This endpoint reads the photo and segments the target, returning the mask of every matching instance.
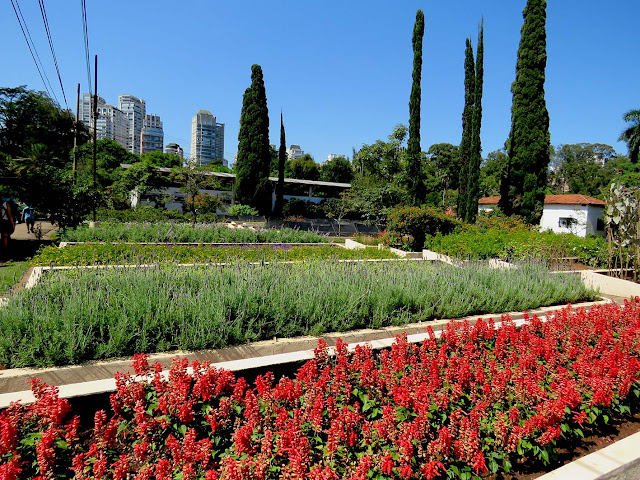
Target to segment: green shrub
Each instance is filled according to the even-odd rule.
[[[323,205],[310,202],[301,199],[293,198],[287,201],[283,206],[283,217],[296,217],[315,218],[326,217]]]
[[[228,214],[231,216],[258,216],[259,212],[254,208],[248,205],[245,205],[237,203],[232,205],[228,208]]]
[[[411,246],[413,250],[421,250],[425,244],[425,240],[428,235],[434,235],[438,233],[446,234],[451,232],[460,224],[457,220],[431,207],[401,207],[392,210],[388,218],[388,230],[404,235],[408,235],[414,237]]]

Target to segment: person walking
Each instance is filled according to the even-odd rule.
[[[0,207],[0,236],[1,234],[0,246],[3,256],[7,257],[8,254],[9,240],[10,235],[15,231],[15,222],[10,203],[10,199],[3,198]]]
[[[26,222],[27,229],[27,233],[34,233],[35,219],[35,209],[30,206],[26,206],[22,212],[22,221]]]

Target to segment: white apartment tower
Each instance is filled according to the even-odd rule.
[[[177,155],[181,158],[184,158],[184,152],[182,148],[179,144],[173,143],[169,143],[165,148],[164,153],[169,154],[173,154]]]
[[[112,105],[106,103],[103,97],[97,96],[97,110],[98,116],[96,124],[96,136],[98,140],[107,138],[115,141],[125,148],[127,144],[127,118],[122,111]],[[93,100],[93,95],[84,92],[82,95],[78,114],[79,120],[89,128],[91,133],[93,132],[92,110]]]
[[[286,150],[288,160],[292,160],[300,158],[304,156],[304,152],[300,147],[299,145],[293,144]]]
[[[224,155],[224,124],[216,122],[216,119],[209,110],[201,110],[192,118],[191,143],[191,157],[196,161],[199,166],[205,165],[212,162],[222,162]]]
[[[126,115],[128,124],[126,148],[134,154],[141,154],[141,137],[146,111],[146,106],[145,101],[132,95],[119,95],[119,109]]]
[[[159,116],[146,114],[144,118],[143,127],[141,133],[141,138],[140,153],[142,154],[154,151],[163,151],[164,135],[162,123]]]

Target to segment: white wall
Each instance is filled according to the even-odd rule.
[[[589,234],[604,234],[604,231],[597,231],[597,221],[600,217],[603,211],[603,207],[592,205],[560,205],[548,204],[544,206],[543,213],[540,225],[540,230],[551,230],[556,233],[571,233],[581,237],[585,237]],[[561,218],[572,218],[577,221],[570,227],[564,227],[559,225]]]

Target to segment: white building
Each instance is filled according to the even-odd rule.
[[[126,148],[127,144],[127,117],[121,110],[114,106],[106,103],[102,97],[97,96],[97,108],[98,118],[96,124],[96,137],[98,140],[107,138],[115,141]],[[93,100],[93,95],[87,93],[83,93],[79,104],[78,119],[88,127],[91,133],[93,132],[92,110]]]
[[[154,151],[163,151],[164,134],[163,130],[163,126],[159,116],[146,114],[144,118],[143,126],[141,134],[141,147],[140,145],[141,154]]]
[[[224,152],[224,124],[216,122],[216,118],[209,110],[200,110],[192,119],[191,142],[191,157],[196,160],[199,166],[205,165],[212,162],[223,162]]]
[[[127,116],[127,140],[125,148],[136,154],[140,154],[141,140],[142,130],[146,113],[146,105],[145,101],[132,95],[119,95],[119,109]]]
[[[346,158],[344,155],[332,153],[330,155],[329,153],[326,159],[325,158],[325,163],[336,159],[339,158]]]
[[[170,143],[165,147],[164,152],[168,154],[173,154],[177,155],[181,158],[184,158],[184,152],[183,150],[178,144],[174,143]]]
[[[543,212],[540,224],[541,231],[550,230],[556,233],[570,233],[584,238],[589,234],[604,235],[604,225],[601,217],[605,207],[605,201],[588,196],[576,194],[567,194],[565,195],[547,195],[544,201]],[[494,196],[479,199],[479,211],[491,211],[496,208],[500,197]]]
[[[288,160],[292,160],[303,157],[304,156],[304,152],[300,147],[299,145],[293,144],[292,144],[286,152],[287,152],[287,156]]]

